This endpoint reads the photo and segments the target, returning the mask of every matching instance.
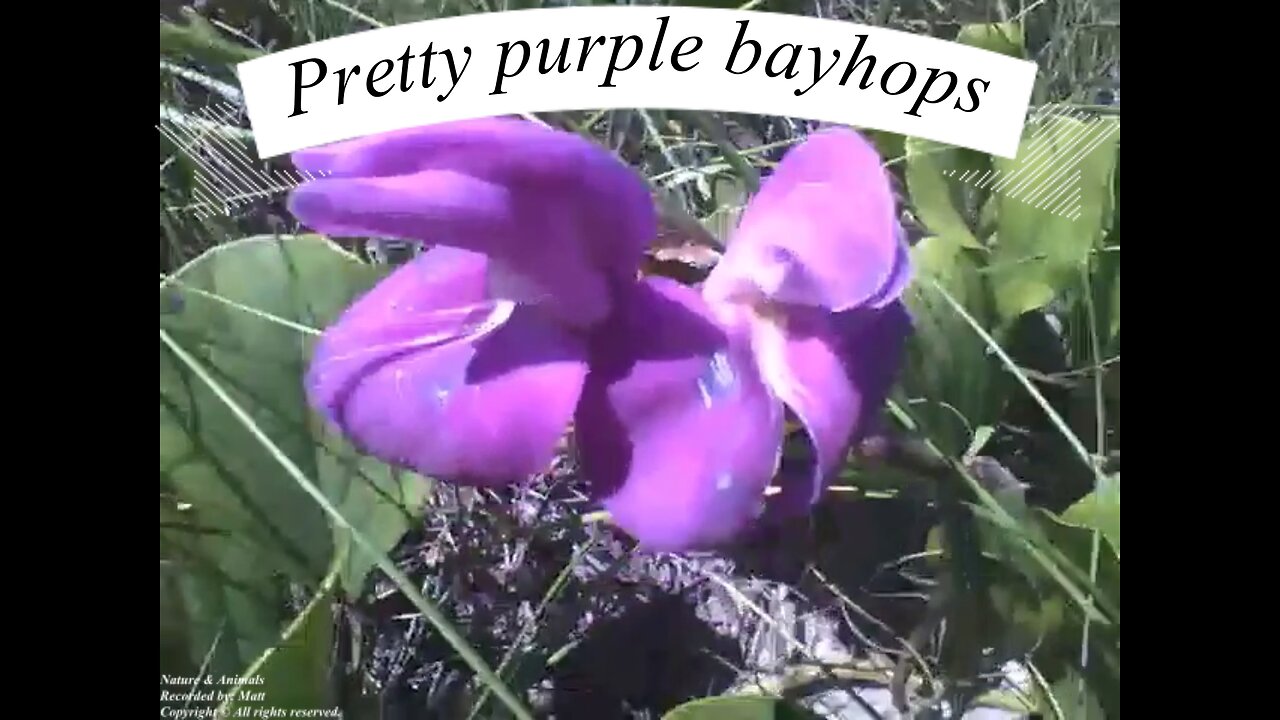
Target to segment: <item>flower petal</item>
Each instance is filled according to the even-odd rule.
[[[336,323],[325,331],[306,376],[310,401],[361,450],[380,459],[447,480],[476,483],[512,482],[545,469],[573,413],[586,372],[584,343],[542,316],[538,310],[487,297],[486,259],[475,254],[449,248],[434,248],[401,268],[351,306]]]
[[[897,375],[911,326],[909,316],[901,302],[894,302],[881,309],[860,309],[832,316],[812,309],[794,309],[785,316],[785,327],[757,320],[753,337],[765,384],[801,419],[817,456],[806,482],[794,477],[783,483],[774,503],[794,511],[806,509],[818,500],[833,473],[838,472],[852,443],[859,442],[874,425]]]
[[[430,170],[407,175],[323,179],[311,182],[295,190],[289,202],[292,213],[308,226],[330,235],[376,236],[416,240],[483,253],[495,260],[496,276],[502,279],[502,297],[527,303],[542,302],[553,306],[562,320],[577,324],[594,322],[607,314],[609,303],[605,275],[588,261],[582,251],[581,228],[575,227],[572,206],[552,191],[515,189],[448,170]]]
[[[888,279],[876,294],[864,303],[864,307],[875,309],[880,309],[899,300],[903,293],[913,280],[913,273],[914,269],[911,260],[910,247],[906,239],[905,230],[899,230],[900,237],[893,265]]]
[[[528,196],[528,206],[544,206],[548,215],[560,217],[561,230],[572,228],[580,250],[598,267],[619,268],[624,275],[632,275],[657,231],[657,217],[650,191],[641,177],[602,146],[579,135],[512,118],[485,118],[406,129],[302,151],[292,157],[298,168],[331,179],[414,177],[426,171],[448,171],[499,187],[516,196]],[[433,233],[435,228],[423,227],[410,237]],[[544,243],[548,239],[533,237],[530,242]]]
[[[648,282],[629,286],[619,297],[609,325],[597,332],[592,344],[592,367],[574,423],[584,471],[614,521],[649,550],[677,550],[723,543],[756,518],[764,503],[764,492],[778,464],[784,411],[759,381],[745,338],[734,337],[714,321],[694,290],[660,277]]]
[[[902,237],[888,176],[874,147],[853,130],[819,130],[789,152],[747,207],[723,258],[707,279],[706,296],[713,301],[729,301],[757,297],[784,303],[813,306],[838,311],[854,308],[877,296],[894,278]]]

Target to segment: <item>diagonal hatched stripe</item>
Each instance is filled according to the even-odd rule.
[[[1035,128],[1030,138],[1023,146],[1016,167],[1005,171],[991,169],[980,175],[971,170],[961,174],[954,170],[946,170],[943,175],[1007,197],[1071,220],[1077,220],[1083,211],[1079,200],[1082,193],[1080,168],[1081,161],[1119,129],[1118,125],[1088,117],[1085,113],[1055,106],[1045,106],[1035,113],[1028,123]],[[1077,128],[1057,134],[1051,130],[1055,117],[1073,121]]]
[[[204,107],[191,113],[166,112],[164,106],[156,129],[196,165],[194,195],[196,202],[181,208],[171,209],[190,211],[200,220],[217,211],[229,216],[238,208],[247,203],[289,191],[305,182],[328,174],[269,169],[265,163],[253,162],[245,142],[252,134],[240,126],[244,118],[240,108],[225,102]]]

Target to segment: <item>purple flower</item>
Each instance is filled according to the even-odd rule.
[[[369,454],[441,479],[472,484],[514,483],[547,467],[570,423],[585,477],[616,523],[650,549],[677,550],[725,542],[758,517],[780,461],[786,410],[794,412],[808,432],[818,459],[810,473],[782,480],[781,507],[807,508],[842,461],[850,442],[865,433],[893,381],[910,323],[898,297],[910,276],[907,255],[886,176],[873,149],[851,130],[822,131],[791,151],[752,201],[725,255],[700,291],[664,278],[637,278],[645,248],[656,234],[656,213],[645,182],[607,152],[584,138],[522,121],[493,119],[417,128],[305,151],[293,158],[300,169],[328,174],[295,190],[290,208],[302,222],[323,233],[419,240],[434,246],[357,300],[323,335],[306,378],[309,397],[334,425]]]
[[[873,146],[852,130],[832,129],[818,132],[790,150],[747,207],[725,254],[704,283],[703,295],[727,323],[742,326],[750,338],[759,373],[775,398],[800,418],[817,457],[807,477],[783,476],[777,505],[785,511],[806,508],[818,499],[830,473],[839,468],[851,443],[866,436],[895,379],[912,323],[900,298],[911,278],[909,249],[899,221],[888,177]]]

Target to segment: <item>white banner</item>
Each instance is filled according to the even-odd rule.
[[[617,6],[528,10],[479,14],[407,24],[353,34],[279,52],[240,64],[238,70],[259,156],[265,159],[305,148],[379,132],[455,120],[533,112],[619,108],[709,110],[786,116],[867,127],[930,139],[1009,158],[1016,156],[1036,71],[1034,63],[948,41],[847,22],[781,14],[682,7]]]

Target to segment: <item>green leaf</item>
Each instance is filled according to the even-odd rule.
[[[906,180],[912,204],[920,220],[929,232],[959,242],[966,247],[981,248],[983,244],[974,233],[983,193],[978,187],[978,181],[986,176],[991,166],[990,157],[974,151],[912,136],[905,141],[906,165]]]
[[[990,425],[984,425],[975,429],[974,433],[969,445],[964,454],[964,459],[967,463],[979,454],[991,439],[996,429]]]
[[[664,715],[662,720],[820,720],[819,716],[803,708],[780,698],[756,696],[722,696],[694,700],[680,705]]]
[[[383,552],[390,551],[399,541],[419,514],[430,487],[430,481],[416,474],[400,471],[372,458],[358,455],[349,444],[330,434],[325,438],[323,448],[318,459],[319,483],[324,493],[333,500],[345,517]],[[374,564],[374,559],[367,553],[352,547],[351,532],[344,528],[334,527],[334,543],[346,557],[341,569],[341,585],[349,600],[360,596],[366,578]]]
[[[168,616],[161,641],[188,649],[188,667],[200,667],[207,655],[209,671],[216,675],[235,675],[273,642],[284,619],[281,613],[285,590],[277,583],[277,572],[307,578],[310,547],[327,552],[327,538],[322,524],[313,535],[320,545],[299,545],[307,540],[287,536],[276,522],[262,521],[263,506],[278,507],[289,494],[267,483],[248,482],[221,464],[215,456],[187,441],[188,453],[166,464],[166,449],[172,451],[178,443],[165,438],[181,433],[185,441],[190,421],[161,404],[161,448],[162,480],[175,496],[162,500],[160,557],[169,574],[170,613],[183,612],[183,617]],[[163,354],[161,360],[162,385],[171,371]]]
[[[1114,549],[1118,557],[1120,553],[1120,486],[1118,477],[1113,476],[1093,492],[1086,496],[1064,511],[1061,516],[1062,522],[1081,527],[1099,530]]]
[[[1020,23],[1008,22],[1004,23],[980,24],[970,24],[962,27],[957,36],[957,42],[987,50],[1018,58],[1025,58],[1025,39],[1023,29]]]
[[[1119,130],[1117,118],[1085,120],[1051,114],[1029,124],[1016,160],[995,159],[996,180],[990,189],[998,199],[996,239],[990,265],[995,296],[1001,316],[1010,320],[1025,312],[1046,306],[1061,292],[1080,283],[1080,269],[1107,235],[1113,215],[1113,173],[1116,163]]]
[[[909,346],[910,353],[902,384],[911,406],[911,412],[946,455],[959,456],[968,448],[976,428],[997,423],[1004,400],[997,358],[990,356],[982,339],[950,305],[933,284],[940,284],[983,325],[988,325],[991,312],[988,291],[975,263],[959,238],[934,236],[923,239],[911,249],[916,277],[904,296],[913,316],[915,327]]]
[[[220,400],[162,343],[160,365],[161,557],[170,562],[188,620],[188,645],[197,665],[209,653],[211,673],[234,676],[279,638],[286,579],[314,587],[330,562],[333,545],[326,517]],[[316,441],[301,382],[315,328],[324,326],[377,277],[376,271],[319,237],[301,237],[243,239],[208,251],[161,284],[161,324],[186,352],[199,359],[253,416],[255,422],[299,467],[316,470]]]
[[[240,677],[240,682],[223,688],[226,696],[220,706],[219,718],[248,717],[253,713],[296,710],[320,713],[333,710],[335,706],[330,687],[331,657],[334,639],[335,614],[331,596],[332,582],[330,577],[321,590],[285,630],[276,644],[264,652]]]
[[[193,659],[193,653],[188,644],[190,633],[187,624],[188,612],[183,601],[180,577],[171,560],[162,559],[160,570],[160,590],[159,594],[160,608],[159,624],[160,628],[160,663],[162,670],[167,671],[171,674],[186,677],[193,676],[198,670],[198,666]],[[162,506],[162,523],[166,517]]]
[[[1073,524],[1043,508],[1036,508],[1038,524],[1050,542],[1082,573],[1088,574],[1092,563],[1092,529]],[[1118,610],[1120,606],[1120,559],[1114,547],[1108,542],[1101,542],[1099,547],[1097,577],[1091,588],[1100,597],[1102,601],[1115,610],[1114,619],[1118,626]]]
[[[1006,624],[1004,657],[1010,658],[1022,656],[1034,650],[1043,637],[1063,627],[1067,610],[1067,601],[1061,594],[1038,594],[1033,587],[1010,580],[1011,574],[1000,575],[1002,582],[991,587],[992,606]]]

